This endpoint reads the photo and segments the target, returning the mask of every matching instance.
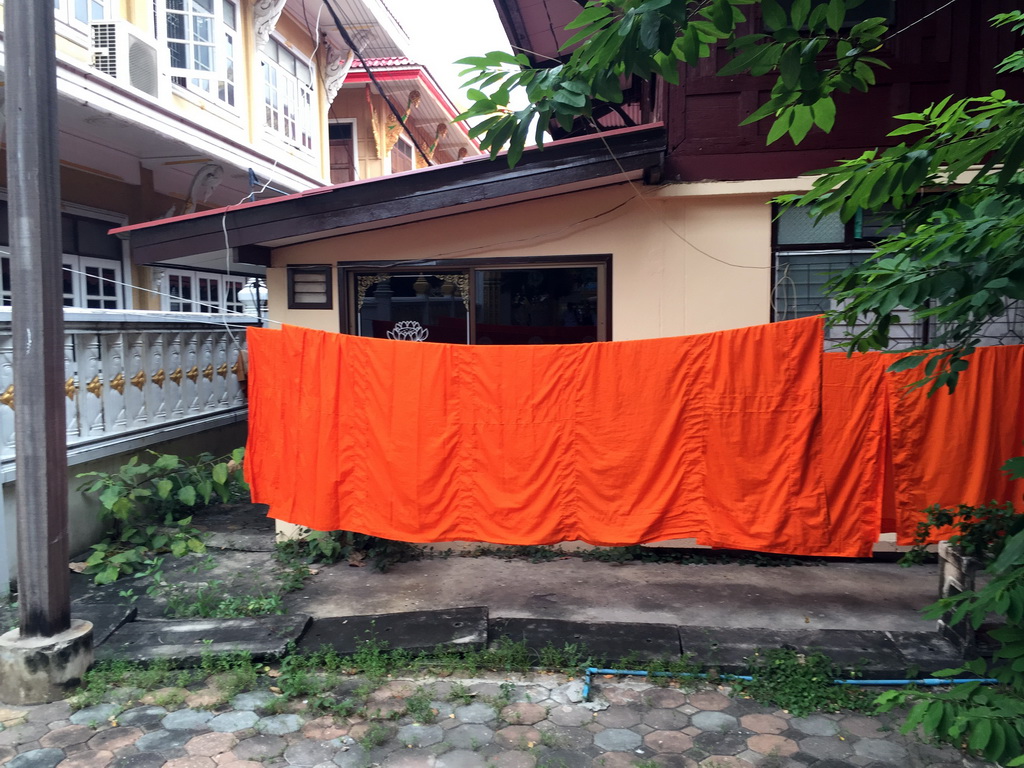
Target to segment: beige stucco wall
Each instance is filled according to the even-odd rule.
[[[275,250],[268,276],[271,318],[281,322],[332,331],[339,330],[338,301],[331,310],[287,310],[285,265],[457,258],[612,255],[612,339],[621,340],[699,333],[769,322],[770,314],[771,190],[709,185],[695,191],[678,186],[659,188],[623,184],[324,240]]]

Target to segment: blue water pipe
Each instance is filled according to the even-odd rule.
[[[972,678],[960,679],[925,678],[921,679],[834,679],[833,684],[844,685],[883,686],[893,687],[907,685],[937,686],[942,685],[953,685],[974,682],[985,684],[995,684],[999,680],[992,678]],[[585,670],[582,697],[584,701],[589,701],[592,675],[597,674],[625,676],[690,678],[706,679],[710,676],[705,673],[688,673],[650,672],[642,670],[624,670],[590,667]],[[749,675],[719,674],[714,679],[752,681],[754,677]]]

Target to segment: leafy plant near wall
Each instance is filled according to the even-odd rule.
[[[952,611],[950,622],[970,621],[976,630],[994,613],[1005,619],[1005,625],[988,633],[1001,644],[991,660],[977,659],[966,662],[962,667],[935,672],[938,677],[992,678],[996,685],[986,686],[978,682],[958,685],[944,692],[890,691],[882,694],[877,701],[882,712],[909,703],[914,704],[902,729],[906,733],[920,726],[930,736],[963,748],[1009,767],[1024,765],[1024,531],[1018,527],[1017,532],[1005,537],[998,554],[987,568],[990,578],[981,588],[940,600],[925,611],[927,618],[937,618]],[[1024,478],[1024,467],[1020,459],[1015,459],[1003,466],[1016,479]]]
[[[301,529],[298,538],[278,543],[278,561],[284,563],[302,560],[308,563],[334,563],[346,560],[352,565],[359,566],[368,560],[378,571],[385,572],[393,565],[420,559],[423,555],[422,548],[416,545],[348,531],[336,531],[326,532]]]
[[[901,565],[910,565],[922,563],[928,555],[926,548],[936,530],[951,528],[956,532],[949,535],[948,542],[965,556],[987,561],[994,559],[1002,550],[1008,538],[1024,529],[1024,516],[1016,511],[1012,501],[1001,505],[993,503],[979,506],[959,505],[954,508],[945,508],[935,505],[924,510],[927,518],[918,524],[912,549],[908,551],[900,561]]]
[[[110,583],[125,575],[136,573],[152,564],[157,557],[167,553],[177,556],[206,551],[201,534],[192,524],[192,511],[217,499],[227,502],[246,497],[249,491],[241,472],[245,448],[237,448],[229,456],[217,457],[205,452],[194,458],[183,459],[175,455],[149,452],[155,459],[151,462],[141,462],[138,456],[133,457],[115,473],[89,472],[77,476],[90,479],[79,489],[90,494],[98,494],[101,505],[101,515],[110,527],[108,537],[92,547],[93,551],[86,561],[86,573],[93,574],[97,584]]]

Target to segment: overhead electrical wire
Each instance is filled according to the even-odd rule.
[[[324,5],[327,9],[344,41],[354,53],[369,78],[377,88],[392,114],[401,126],[422,159],[428,166],[435,165],[428,156],[410,129],[402,115],[381,85],[376,76],[352,38],[329,0],[325,0]]]

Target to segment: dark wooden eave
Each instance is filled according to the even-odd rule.
[[[551,143],[542,150],[528,149],[515,169],[510,169],[503,156],[495,160],[478,158],[380,178],[317,189],[295,195],[110,230],[114,234],[129,235],[133,261],[144,264],[231,248],[260,253],[254,246],[278,246],[464,212],[573,190],[619,183],[661,166],[665,150],[666,134],[663,125],[655,124]]]

